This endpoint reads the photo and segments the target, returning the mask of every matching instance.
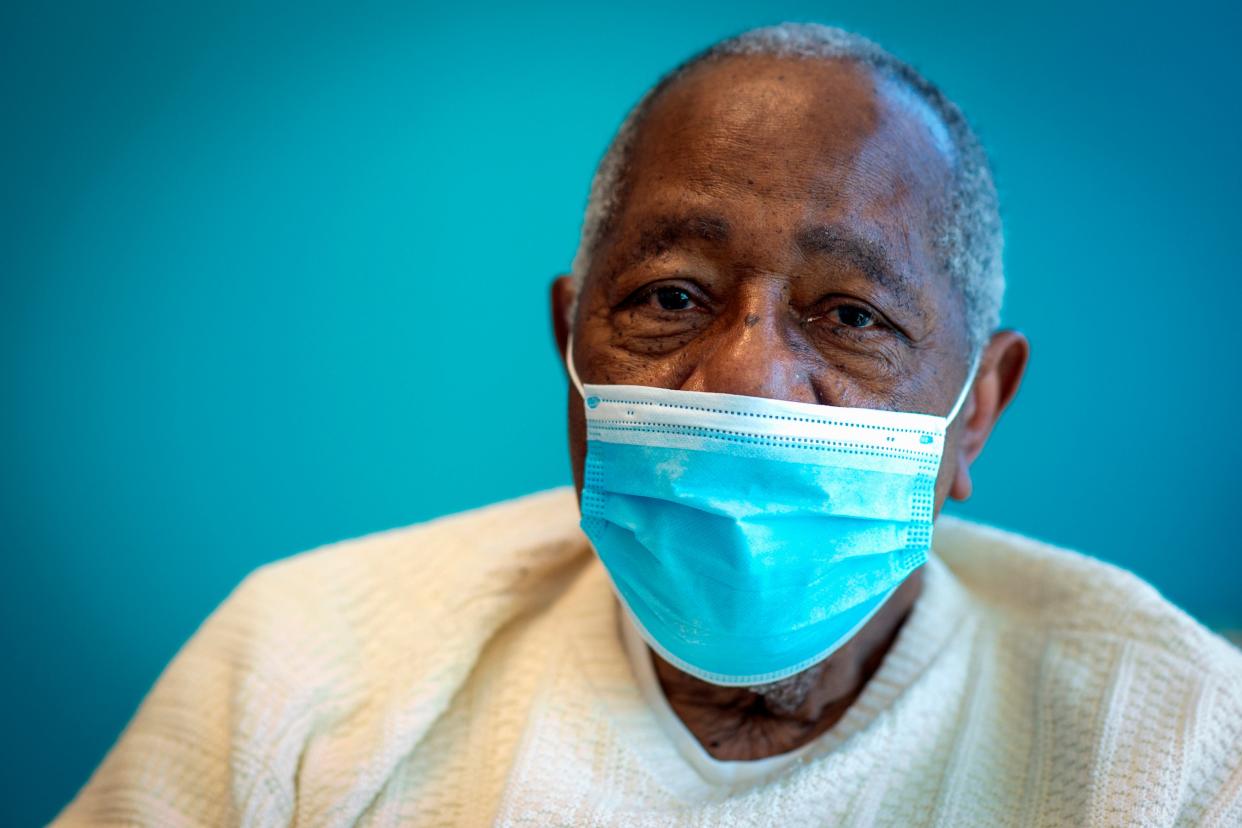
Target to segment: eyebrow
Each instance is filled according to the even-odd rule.
[[[658,255],[687,239],[701,240],[717,244],[727,241],[731,231],[729,222],[720,216],[705,214],[688,214],[677,216],[668,216],[657,218],[641,231],[639,239],[630,251],[626,261],[637,262]]]
[[[917,295],[910,283],[895,264],[884,246],[839,225],[829,224],[808,226],[797,234],[797,245],[806,253],[837,258],[848,262],[862,271],[869,280],[890,291],[901,301],[911,306],[916,306]]]

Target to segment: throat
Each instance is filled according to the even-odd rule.
[[[781,681],[749,688],[715,686],[679,670],[654,652],[650,652],[659,684],[671,708],[709,755],[718,760],[756,760],[787,753],[813,741],[833,727],[859,697],[889,652],[922,587],[922,569],[914,572],[855,636],[823,662]]]

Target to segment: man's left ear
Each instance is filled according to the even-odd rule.
[[[573,276],[566,274],[562,274],[554,279],[551,285],[550,294],[551,313],[553,326],[553,331],[558,352],[563,358],[567,345],[571,321],[569,317],[570,311],[573,306],[577,288]]]
[[[994,334],[985,348],[971,393],[963,409],[963,423],[955,445],[956,469],[949,493],[955,500],[965,500],[970,497],[973,487],[969,467],[980,454],[997,421],[1017,393],[1029,359],[1030,345],[1026,337],[1017,330],[1002,330]]]

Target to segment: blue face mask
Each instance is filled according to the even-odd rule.
[[[948,426],[964,402],[978,361],[947,417],[781,401],[764,398],[638,386],[581,384],[573,367],[571,343],[568,371],[584,400],[588,443],[581,500],[581,525],[610,576],[618,596],[647,643],[671,664],[698,678],[718,685],[751,686],[785,679],[821,661],[850,639],[925,559],[932,540],[935,483]]]

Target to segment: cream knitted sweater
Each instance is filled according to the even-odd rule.
[[[743,784],[709,783],[676,748],[639,690],[618,630],[618,609],[606,577],[579,531],[573,491],[558,489],[422,525],[342,543],[267,565],[250,575],[208,619],[170,664],[104,761],[55,825],[515,825],[752,825],[1033,826],[1242,825],[1242,653],[1202,628],[1138,579],[1109,565],[1012,535],[948,518],[940,519],[924,592],[878,672],[843,720],[789,766]]]

